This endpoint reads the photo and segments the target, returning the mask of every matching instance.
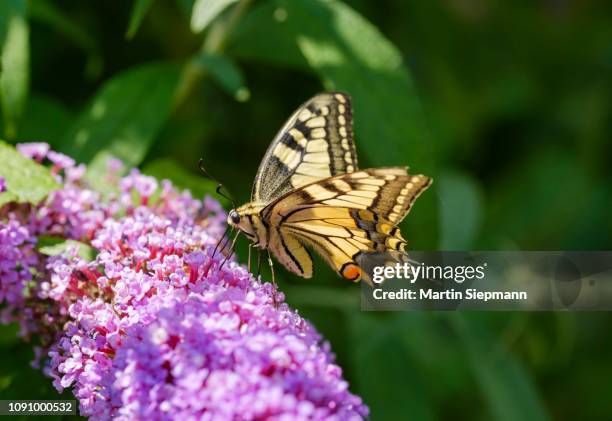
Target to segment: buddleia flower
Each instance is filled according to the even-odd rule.
[[[121,178],[121,166],[113,160],[105,177],[115,185],[117,193],[103,194],[91,189],[83,178],[85,168],[64,155],[57,154],[41,143],[19,146],[21,153],[51,167],[62,186],[37,206],[9,204],[0,210],[0,298],[4,303],[4,322],[19,321],[22,337],[34,340],[43,368],[59,391],[70,388],[79,402],[81,415],[100,420],[109,419],[321,419],[349,420],[367,418],[368,410],[359,397],[351,393],[328,345],[311,325],[285,303],[283,295],[271,284],[255,277],[232,258],[223,266],[224,255],[213,250],[224,230],[226,215],[219,203],[210,198],[199,200],[186,191],[179,191],[167,180],[159,182],[134,170]],[[44,237],[70,241],[60,253],[42,254],[38,242]],[[95,257],[83,257],[82,247],[93,249]]]

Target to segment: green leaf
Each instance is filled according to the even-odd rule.
[[[43,141],[48,143],[55,149],[64,137],[74,120],[74,115],[72,111],[68,109],[59,101],[51,97],[41,95],[33,94],[29,98],[25,109],[22,116],[22,121],[28,123],[21,125],[17,138],[18,142],[38,142]],[[0,133],[3,132],[3,125],[0,119]]]
[[[28,123],[21,125],[18,137],[19,141],[44,141],[49,143],[54,147],[61,141],[73,121],[74,117],[73,113],[69,110],[60,102],[53,98],[39,95],[32,95],[29,99],[23,115],[23,121]]]
[[[532,421],[548,420],[548,417],[531,380],[517,360],[495,340],[487,329],[480,325],[476,318],[468,318],[458,313],[453,313],[451,318],[452,324],[461,339],[473,372],[482,392],[487,399],[493,419],[505,421],[525,420]]]
[[[438,178],[437,185],[440,203],[439,211],[440,215],[441,235],[440,250],[470,250],[476,238],[482,217],[483,200],[481,191],[477,183],[470,175],[450,171],[442,173]]]
[[[246,60],[263,61],[302,70],[308,70],[310,66],[296,44],[296,23],[290,22],[291,27],[287,28],[288,12],[278,0],[272,0],[255,6],[246,14],[230,37],[231,42],[225,50],[233,56]],[[265,24],[265,29],[260,26]],[[269,48],[271,44],[275,48]]]
[[[4,178],[6,183],[7,191],[0,194],[0,207],[8,202],[29,203],[36,204],[48,195],[49,192],[60,187],[48,169],[30,159],[23,156],[12,146],[0,141],[0,177]]]
[[[126,39],[132,39],[137,32],[146,14],[150,8],[154,0],[135,0],[133,7],[128,29],[126,35]]]
[[[400,53],[374,26],[348,6],[338,1],[304,0],[275,0],[259,4],[245,20],[244,27],[231,42],[236,45],[251,40],[251,58],[255,55],[282,65],[289,64],[286,56],[291,48],[301,53],[309,67],[320,77],[327,89],[345,91],[353,97],[355,130],[359,148],[373,165],[412,165],[420,171],[433,167],[433,155],[429,144],[424,115],[408,70],[403,64]],[[301,64],[304,60],[292,59],[292,65]]]
[[[52,237],[39,237],[38,239],[37,250],[42,254],[49,256],[54,256],[63,254],[70,248],[76,248],[78,256],[87,261],[91,261],[94,260],[96,254],[96,250],[87,244],[73,240],[66,240],[62,238]]]
[[[178,67],[165,64],[148,64],[124,72],[104,84],[94,97],[90,104],[80,116],[60,145],[59,149],[69,154],[79,162],[92,163],[92,171],[99,167],[106,166],[106,157],[113,156],[123,161],[127,168],[138,165],[147,153],[155,137],[171,112],[173,94],[178,78]]]
[[[188,189],[195,198],[202,198],[207,195],[213,195],[224,205],[228,205],[228,201],[224,197],[219,197],[216,193],[216,183],[202,176],[195,175],[187,171],[170,159],[158,159],[144,166],[143,173],[154,177],[158,179],[169,179],[174,185],[180,189]]]
[[[193,6],[191,21],[191,28],[193,32],[201,32],[219,15],[228,7],[232,4],[237,2],[239,0],[196,0]]]
[[[29,29],[26,17],[26,0],[3,0],[0,5],[0,104],[2,108],[4,123],[4,134],[8,139],[13,139],[17,133],[18,122],[26,104],[29,85]]]
[[[243,102],[248,100],[250,96],[250,92],[246,86],[243,74],[239,67],[237,67],[233,61],[222,55],[203,52],[194,57],[193,62],[195,65],[208,72],[220,85],[223,88],[238,101]]]

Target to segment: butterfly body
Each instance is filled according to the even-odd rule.
[[[280,131],[266,153],[256,177],[250,202],[229,212],[228,223],[245,234],[253,244],[262,249],[268,249],[290,271],[308,279],[313,275],[313,262],[309,249],[315,249],[339,275],[351,280],[358,280],[362,274],[357,258],[365,253],[403,253],[406,242],[402,237],[397,226],[408,212],[418,195],[430,185],[431,179],[422,175],[409,175],[406,167],[395,167],[358,170],[357,161],[352,132],[352,114],[349,97],[341,93],[323,93],[314,97],[297,110]]]

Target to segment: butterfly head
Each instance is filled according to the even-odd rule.
[[[259,208],[254,206],[251,203],[231,210],[228,214],[227,222],[230,226],[237,229],[246,235],[249,240],[256,244],[261,244],[262,239],[265,244],[265,229],[259,215]]]

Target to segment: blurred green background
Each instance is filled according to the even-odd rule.
[[[434,177],[434,186],[421,197],[402,227],[411,249],[574,250],[609,249],[612,230],[612,141],[612,9],[608,2],[557,0],[535,2],[468,0],[423,1],[215,0],[139,0],[135,1],[1,0],[0,13],[2,136],[11,141],[45,141],[83,162],[90,163],[92,175],[110,153],[157,177],[166,177],[202,196],[213,187],[197,171],[197,160],[202,155],[210,172],[223,181],[239,203],[247,201],[256,169],[271,139],[297,105],[324,89],[344,90],[353,96],[357,148],[361,167],[409,165],[413,171]],[[612,375],[612,316],[608,313],[362,313],[359,309],[359,287],[339,279],[319,260],[314,280],[306,281],[276,269],[289,303],[313,322],[331,344],[352,388],[371,408],[372,420],[429,419],[605,419],[611,415],[610,382]],[[0,330],[0,398],[56,399],[50,380],[28,366],[32,347],[17,340],[13,325]],[[246,240],[239,245],[240,260],[246,262]]]

